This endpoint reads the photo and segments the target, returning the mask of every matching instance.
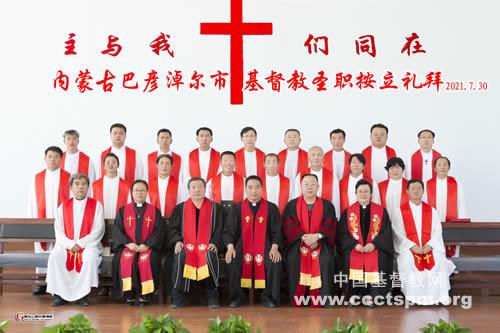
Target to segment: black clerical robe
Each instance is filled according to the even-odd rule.
[[[142,238],[142,226],[144,222],[144,214],[146,206],[151,204],[145,203],[139,208],[136,203],[131,203],[134,207],[136,223],[135,224],[135,237],[137,246],[143,244],[151,248],[151,252],[150,263],[152,272],[155,292],[159,288],[160,284],[161,264],[162,249],[163,249],[165,237],[165,229],[164,224],[160,210],[154,207],[155,211],[154,227],[153,231],[144,242],[139,242]],[[114,252],[112,264],[113,291],[116,298],[123,299],[124,295],[122,284],[122,278],[120,261],[122,252],[128,243],[134,243],[125,232],[124,223],[127,223],[128,216],[124,216],[125,207],[121,207],[116,217],[113,233],[113,248]],[[137,264],[140,254],[136,252],[132,269],[132,289],[136,294],[141,292],[141,283]]]
[[[393,271],[394,250],[392,236],[391,222],[386,209],[383,209],[383,216],[379,232],[373,239],[369,238],[370,229],[374,223],[371,212],[371,207],[376,203],[371,203],[364,207],[360,205],[359,213],[360,219],[361,236],[364,244],[372,243],[378,251],[378,271],[383,273],[379,275],[381,279],[379,283],[374,284],[368,283],[365,288],[363,283],[356,283],[357,288],[353,288],[353,281],[350,280],[348,284],[342,286],[345,294],[354,294],[369,295],[373,296],[380,295],[385,295],[390,291],[392,283],[390,277]],[[341,270],[342,274],[349,275],[351,253],[359,242],[349,233],[349,224],[348,209],[345,209],[337,226],[337,250],[341,260]]]
[[[219,283],[220,269],[219,265],[218,254],[222,247],[221,235],[223,230],[223,215],[221,207],[210,200],[211,208],[210,235],[209,243],[214,244],[217,248],[217,253],[211,251],[207,251],[207,261],[209,272],[209,277],[202,281],[208,289],[219,288]],[[196,281],[185,278],[183,274],[186,258],[186,250],[185,245],[181,252],[177,254],[173,253],[172,262],[166,262],[165,265],[171,265],[171,281],[173,288],[185,292],[190,292],[191,283]],[[184,208],[186,201],[177,205],[173,211],[168,226],[168,247],[174,249],[177,242],[184,242]],[[198,231],[199,219],[199,209],[196,209],[196,223]]]
[[[289,202],[286,207],[282,221],[282,228],[285,246],[285,251],[286,265],[288,276],[290,301],[293,303],[293,297],[296,293],[296,289],[298,284],[301,270],[301,250],[302,244],[301,237],[305,234],[297,211],[298,201],[303,197],[299,197]],[[318,295],[327,296],[331,295],[333,286],[335,269],[334,264],[334,253],[336,226],[336,215],[334,206],[330,201],[317,197],[316,201],[321,200],[323,205],[320,227],[318,231],[323,237],[317,242],[321,244],[321,249],[319,257],[320,264],[321,284]]]
[[[243,252],[242,223],[245,223],[245,216],[242,215],[242,205],[247,202],[253,215],[253,224],[258,223],[256,215],[261,207],[264,200],[267,204],[267,216],[265,240],[264,251],[265,285],[262,296],[269,297],[278,304],[280,299],[280,285],[282,266],[282,262],[273,263],[269,256],[270,251],[273,244],[277,244],[280,252],[282,252],[283,243],[279,210],[276,205],[263,199],[257,203],[253,204],[247,200],[234,206],[234,213],[231,219],[226,221],[222,238],[225,248],[229,244],[233,244],[236,252],[236,256],[228,266],[229,279],[229,296],[231,302],[243,297],[243,291],[241,285],[242,271],[242,267],[245,254]]]

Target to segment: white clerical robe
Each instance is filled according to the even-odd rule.
[[[60,178],[60,168],[53,171],[46,169],[45,178],[45,196],[46,218],[55,218],[58,206],[58,198]],[[30,187],[29,198],[28,212],[27,216],[30,218],[38,218],[38,209],[35,180],[34,179]],[[34,242],[34,249],[35,253],[50,253],[54,246],[53,243],[47,243],[47,249],[43,251],[40,242]],[[36,268],[37,274],[42,274],[46,273],[46,268]],[[70,191],[68,187],[67,191]]]
[[[400,208],[402,191],[406,191],[406,189],[403,189],[403,178],[396,180],[389,178],[389,181],[385,201],[386,199],[386,208],[388,212],[391,221],[393,220],[394,214],[398,212]]]
[[[285,161],[280,161],[280,163],[285,163],[284,166],[284,176],[291,180],[294,180],[297,174],[298,163],[299,149],[293,150],[293,151],[288,149],[286,152],[286,157]],[[290,186],[292,190],[293,188],[293,182],[291,182]]]
[[[422,180],[424,184],[433,177],[433,154],[432,150],[428,152],[424,152],[421,148],[420,152],[422,156]],[[412,164],[412,158],[413,154],[411,154],[406,163],[405,174],[405,179],[412,179],[412,168],[414,167]]]
[[[333,154],[332,155],[334,172],[337,179],[341,180],[344,174],[345,158],[346,153],[345,150],[340,151],[340,152],[333,150]]]
[[[359,176],[355,177],[351,174],[349,175],[348,190],[348,195],[349,205],[350,205],[354,204],[357,200],[355,189],[356,184],[359,180],[363,179],[363,175],[361,173]],[[377,183],[373,183],[375,184],[372,184],[373,191],[371,201],[375,202],[375,203],[379,204],[381,203],[380,199],[380,195]]]
[[[70,173],[72,175],[78,173],[79,162],[80,154],[80,150],[75,153],[69,153],[67,150],[65,153],[64,169]],[[96,174],[95,167],[91,159],[89,157],[88,175],[91,185],[96,179]]]
[[[97,287],[99,279],[98,274],[102,250],[101,240],[104,234],[105,229],[102,205],[97,201],[92,229],[88,235],[82,238],[79,237],[86,204],[88,199],[86,198],[82,200],[73,199],[73,212],[74,234],[73,241],[66,236],[64,229],[63,212],[62,205],[59,207],[54,225],[56,240],[55,246],[49,257],[48,263],[46,280],[47,284],[47,292],[53,295],[57,295],[67,301],[75,301],[89,294],[91,287]],[[76,243],[84,249],[82,256],[82,267],[79,273],[74,269],[69,272],[66,267],[67,253],[66,249],[71,249]]]
[[[103,200],[104,202],[103,207],[104,215],[104,219],[115,219],[117,210],[121,207],[117,207],[118,201],[119,185],[119,181],[120,177],[117,176],[113,178],[111,178],[106,175],[103,178]],[[93,198],[94,192],[93,194],[92,186],[90,186],[88,196]],[[131,195],[129,191],[128,196],[127,203],[131,203]]]
[[[233,198],[234,190],[234,175],[227,176],[222,173],[221,174],[221,200],[224,201],[233,201],[234,197]],[[206,197],[207,197],[211,200],[213,200],[212,180],[211,180],[207,183],[206,192]],[[246,197],[246,192],[244,192],[243,195],[243,199],[247,198]]]
[[[120,177],[123,179],[126,179],[125,175],[126,159],[126,147],[117,148],[111,145],[111,152],[117,156],[119,160],[118,175]],[[136,158],[135,173],[135,179],[143,179],[144,172],[143,167],[142,160],[139,154],[136,149],[135,154]],[[100,170],[101,178],[105,174],[105,170]],[[99,168],[101,168],[101,163],[99,163]]]
[[[246,177],[253,175],[257,175],[257,165],[256,150],[249,152],[245,150],[244,149],[245,169],[246,173]],[[263,166],[258,166],[261,167]]]
[[[160,210],[162,213],[165,212],[166,197],[166,193],[169,183],[170,177],[163,178],[157,177],[160,205],[161,205]],[[181,181],[179,181],[177,190],[176,205],[188,199],[189,195],[187,188]],[[150,202],[149,194],[147,201]]]
[[[333,194],[332,203],[334,205],[337,219],[339,219],[341,214],[340,209],[340,198],[339,183],[338,179],[335,174],[333,174],[332,187]],[[290,200],[298,197],[302,195],[301,190],[301,181],[302,173],[299,173],[295,178],[293,193],[293,197]],[[321,197],[322,193],[322,189],[323,183],[322,178],[323,168],[318,171],[310,169],[310,173],[315,175],[318,177],[319,187],[317,193],[317,195]]]
[[[208,170],[209,170],[211,153],[212,148],[205,151],[198,149],[199,154],[199,158],[200,174],[203,179],[207,180]],[[182,172],[183,174],[183,183],[187,185],[190,179],[192,178],[190,174],[190,163],[189,152],[183,159],[187,163],[183,163],[184,169]],[[219,164],[217,175],[221,169]]]
[[[394,243],[399,274],[402,284],[401,290],[407,299],[415,304],[424,305],[430,305],[440,303],[447,305],[449,304],[450,276],[456,267],[451,261],[446,258],[445,249],[442,234],[441,222],[438,214],[436,210],[432,207],[432,226],[431,237],[427,244],[420,244],[421,247],[428,245],[432,247],[433,255],[435,263],[434,267],[430,270],[419,271],[414,264],[414,259],[410,249],[416,244],[407,238],[402,215],[400,208],[395,214],[391,224],[393,229]],[[422,237],[422,204],[419,205],[409,202],[419,240],[421,243]]]
[[[279,207],[280,185],[281,187],[280,176],[278,175],[274,176],[266,175],[266,181],[265,179],[266,189],[266,200],[275,204]],[[291,200],[293,193],[293,189],[291,183],[289,187],[290,187],[288,195],[289,200]]]
[[[447,204],[447,178],[441,179],[437,177],[436,180],[436,209],[442,222],[446,222]],[[457,197],[458,201],[457,205],[458,211],[458,218],[467,218],[467,214],[466,209],[463,188],[460,183],[457,179]],[[456,246],[455,255],[452,257],[459,257],[460,250],[460,246]],[[427,203],[427,193],[428,192],[424,191],[424,196],[423,200]]]
[[[387,170],[384,169],[387,163],[387,154],[386,147],[379,148],[372,146],[371,174],[371,178],[377,183],[387,179],[388,175]]]

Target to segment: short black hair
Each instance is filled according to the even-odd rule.
[[[188,190],[189,188],[191,183],[197,181],[201,181],[206,189],[206,181],[201,177],[193,177],[188,181],[187,186]]]
[[[159,130],[158,130],[157,134],[157,138],[161,133],[168,133],[172,138],[172,133],[169,129],[163,128]]]
[[[73,186],[74,181],[78,179],[85,179],[87,183],[87,185],[90,185],[90,181],[88,176],[86,174],[82,173],[75,173],[77,174],[73,174],[70,178],[70,187]]]
[[[279,164],[280,160],[278,154],[273,153],[269,153],[265,155],[264,162],[268,159],[267,158],[275,157],[277,160]]]
[[[114,128],[119,128],[123,129],[126,134],[127,130],[126,126],[121,123],[115,123],[110,126],[110,134]]]
[[[68,129],[70,130],[66,130],[63,134],[63,138],[64,138],[69,135],[76,136],[78,139],[80,136],[80,135],[78,131],[74,129]]]
[[[106,154],[103,159],[103,163],[105,163],[107,158],[111,157],[116,159],[118,167],[120,164],[119,157],[115,154],[111,152],[110,152]]]
[[[287,129],[284,133],[285,137],[287,133],[290,132],[294,132],[298,133],[299,137],[301,135],[300,131],[298,129],[294,128],[291,128]]]
[[[132,192],[135,185],[140,183],[145,185],[146,186],[146,190],[148,190],[148,183],[144,180],[140,179],[136,179],[138,180],[135,180],[132,184],[130,188],[130,189]]]
[[[243,137],[243,135],[250,131],[253,131],[256,136],[257,136],[257,130],[256,132],[255,128],[247,126],[248,127],[244,127],[240,132],[240,137]]]
[[[317,175],[310,173],[305,173],[307,174],[303,174],[301,177],[301,182],[305,177],[310,176],[314,177],[319,183],[319,180],[317,176]]]
[[[245,180],[245,187],[246,187],[249,181],[254,180],[258,181],[260,184],[261,186],[262,184],[262,180],[259,176],[255,175],[252,175],[248,177]]]
[[[419,179],[410,179],[407,184],[406,189],[408,190],[411,184],[418,183],[422,186],[422,189],[426,188],[424,186],[424,185],[423,181]]]
[[[160,154],[156,159],[156,163],[157,165],[162,158],[167,158],[170,162],[172,166],[173,164],[173,159],[171,155],[167,154]]]
[[[363,185],[368,185],[370,189],[370,193],[373,194],[373,187],[372,183],[365,179],[361,179],[356,183],[355,188],[355,193],[359,187]]]
[[[352,160],[355,158],[364,165],[366,165],[366,159],[364,155],[360,153],[354,153],[356,154],[352,154],[349,158],[349,164],[351,164]]]
[[[440,159],[445,159],[448,163],[449,167],[451,167],[451,163],[448,157],[442,156],[439,157],[434,160],[433,166],[436,167],[437,161]]]
[[[435,134],[432,130],[428,129],[424,129],[420,131],[419,131],[417,135],[418,138],[420,138],[420,135],[425,132],[428,132],[432,134],[433,139],[435,138]]]
[[[404,162],[401,158],[397,157],[393,157],[387,161],[385,168],[388,172],[390,168],[394,166],[399,166],[404,170],[405,170],[405,166]]]
[[[49,146],[49,147],[45,149],[44,155],[47,156],[47,155],[49,151],[57,153],[61,158],[63,154],[63,153],[62,149],[60,147],[56,146]]]
[[[234,157],[235,158],[236,158],[235,153],[231,151],[225,151],[221,153],[220,156],[221,161],[223,159],[221,158],[225,155],[230,155]]]
[[[330,132],[330,136],[329,136],[331,140],[332,135],[335,134],[342,134],[344,139],[346,138],[346,132],[343,130],[339,128],[335,129]]]
[[[202,131],[208,131],[210,134],[210,136],[213,136],[213,133],[211,129],[207,127],[202,127],[198,128],[196,132],[196,136],[198,136],[201,130]]]
[[[385,130],[387,135],[388,134],[389,130],[387,126],[381,123],[377,123],[377,124],[372,125],[370,131],[371,134],[375,128],[381,128]]]

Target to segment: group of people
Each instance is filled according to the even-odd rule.
[[[276,307],[280,301],[281,280],[288,281],[289,303],[299,306],[301,296],[332,296],[340,274],[348,277],[344,294],[366,296],[369,300],[378,295],[386,296],[392,292],[388,277],[394,275],[394,258],[402,292],[409,301],[419,304],[448,303],[449,278],[455,267],[447,257],[459,255],[457,247],[444,247],[440,222],[459,220],[466,217],[462,185],[453,177],[449,176],[450,160],[432,149],[435,133],[428,129],[418,132],[419,148],[406,163],[386,144],[389,130],[383,123],[371,127],[371,144],[360,153],[350,154],[344,148],[346,133],[339,128],[330,133],[332,149],[325,153],[321,147],[313,146],[307,151],[300,148],[300,131],[289,128],[284,135],[285,149],[278,153],[265,153],[256,147],[257,130],[246,126],[240,133],[243,146],[240,150],[219,152],[211,148],[213,131],[205,126],[196,130],[197,147],[184,158],[171,150],[172,134],[168,129],[159,129],[157,136],[158,150],[148,154],[144,166],[137,152],[125,145],[126,127],[122,124],[113,124],[110,129],[112,146],[102,152],[97,173],[90,158],[78,149],[79,134],[75,129],[64,132],[65,152],[53,145],[45,150],[46,169],[35,175],[31,193],[29,213],[32,218],[55,218],[56,244],[35,243],[36,253],[50,252],[45,286],[36,287],[34,294],[50,293],[55,297],[54,306],[72,302],[87,306],[91,287],[97,287],[105,219],[114,219],[113,240],[113,290],[116,297],[131,304],[147,304],[159,288],[162,269],[166,272],[173,308],[186,306],[191,289],[197,284],[206,289],[209,308],[219,307],[220,301],[220,256],[225,258],[230,307],[237,307],[245,302],[245,289],[261,290],[260,301],[266,307]]]

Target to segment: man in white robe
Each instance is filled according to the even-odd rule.
[[[244,147],[235,152],[236,163],[235,168],[236,173],[245,178],[246,178],[252,175],[258,175],[261,179],[265,176],[264,165],[264,160],[265,154],[263,151],[256,147],[257,135],[255,128],[251,127],[244,127],[240,132],[240,137]]]
[[[408,201],[407,191],[406,190],[407,180],[403,177],[405,165],[402,159],[398,157],[394,157],[388,160],[385,168],[389,176],[389,178],[383,181],[378,184],[381,201],[382,206],[387,209],[391,222],[394,216],[394,213],[398,211],[401,205]]]
[[[47,284],[47,292],[54,296],[53,306],[58,306],[66,303],[76,301],[78,305],[88,306],[88,295],[92,287],[97,287],[99,281],[98,272],[101,261],[102,246],[101,242],[105,229],[102,206],[97,200],[87,197],[89,186],[89,180],[87,176],[79,173],[72,176],[70,180],[70,184],[73,197],[62,203],[59,207],[54,225],[56,240],[55,246],[49,257],[46,280]]]
[[[344,130],[340,129],[335,129],[330,132],[330,142],[333,148],[325,154],[324,167],[334,173],[339,180],[339,181],[345,176],[349,175],[349,163],[350,153],[344,149],[346,134]]]
[[[103,207],[105,219],[115,219],[118,209],[131,202],[131,197],[129,184],[125,180],[118,176],[118,170],[120,163],[118,157],[113,153],[108,153],[104,158],[104,176],[97,180],[93,183],[89,193],[89,196],[99,201]]]
[[[417,134],[418,138],[418,142],[420,149],[413,153],[407,160],[405,174],[407,179],[418,179],[422,180],[424,184],[436,175],[434,168],[434,162],[442,155],[433,148],[435,133],[428,129],[424,129]]]
[[[58,147],[54,146],[50,146],[45,151],[45,159],[46,169],[36,174],[31,185],[29,195],[29,201],[27,217],[41,219],[52,218],[56,217],[58,205],[70,197],[70,186],[69,188],[70,173],[60,168],[63,151]],[[53,243],[45,243],[35,242],[34,247],[35,253],[50,253],[53,247]],[[33,288],[33,295],[45,295],[46,287],[40,285]],[[42,274],[46,273],[46,268],[36,268],[36,274]]]
[[[142,160],[137,151],[125,145],[125,143],[127,132],[125,125],[118,123],[116,123],[110,126],[110,134],[112,146],[101,153],[100,160],[100,175],[104,176],[104,157],[110,152],[114,153],[119,158],[120,164],[118,170],[118,174],[122,179],[126,180],[129,186],[137,179],[142,179],[143,175],[143,169]]]
[[[147,158],[145,162],[144,175],[143,179],[147,180],[148,184],[150,183],[151,179],[157,178],[157,166],[156,161],[158,156],[166,154],[172,156],[173,162],[171,170],[170,175],[174,176],[177,180],[182,181],[183,160],[180,155],[176,153],[171,150],[172,141],[172,134],[170,130],[165,128],[161,128],[157,133],[158,150],[154,151],[147,155]]]
[[[324,156],[324,152],[322,148],[318,146],[312,146],[308,152],[308,156],[310,168],[307,169],[298,174],[295,179],[293,199],[302,195],[301,188],[302,174],[314,174],[318,179],[319,187],[317,195],[329,201],[334,205],[336,214],[338,220],[340,217],[340,199],[339,182],[335,174],[327,169],[323,168]]]
[[[286,148],[278,153],[279,161],[279,174],[283,175],[291,180],[291,190],[293,191],[295,177],[304,169],[308,169],[308,152],[300,148],[301,138],[300,130],[291,128],[286,130],[284,136],[284,141]]]
[[[96,180],[96,173],[95,169],[94,164],[88,155],[80,151],[78,147],[80,134],[77,130],[71,129],[64,132],[63,136],[63,140],[67,150],[63,154],[61,164],[61,168],[67,171],[72,175],[76,173],[85,173],[89,178],[91,184]]]
[[[414,179],[408,182],[407,187],[409,202],[403,204],[398,212],[394,216],[392,223],[394,243],[399,274],[402,283],[401,289],[407,300],[415,304],[424,305],[432,305],[441,303],[447,306],[450,302],[449,294],[450,286],[450,276],[456,267],[450,260],[446,259],[440,218],[436,210],[422,201],[424,186],[422,181]]]
[[[264,162],[266,175],[262,182],[263,198],[277,205],[280,213],[282,215],[287,204],[291,199],[293,194],[290,180],[285,176],[278,172],[281,162],[278,154],[270,153],[265,156]]]
[[[454,177],[449,176],[450,162],[447,157],[442,156],[435,160],[434,165],[436,176],[428,180],[426,184],[426,189],[423,200],[437,210],[441,221],[444,222],[467,218],[467,213],[463,188],[460,182]],[[447,257],[459,257],[460,246],[446,246]]]
[[[373,179],[377,183],[387,179],[388,177],[385,167],[388,160],[397,155],[394,149],[386,145],[388,137],[388,127],[382,124],[374,124],[371,128],[371,136],[370,134],[371,145],[364,149],[361,153],[365,156],[366,162],[364,173],[364,177]]]
[[[213,177],[218,174],[220,166],[220,153],[211,147],[211,144],[213,140],[213,133],[211,129],[207,127],[202,127],[197,129],[196,134],[196,140],[199,146],[198,148],[193,150],[184,158],[183,183],[187,184],[192,177],[201,177],[207,182]]]

